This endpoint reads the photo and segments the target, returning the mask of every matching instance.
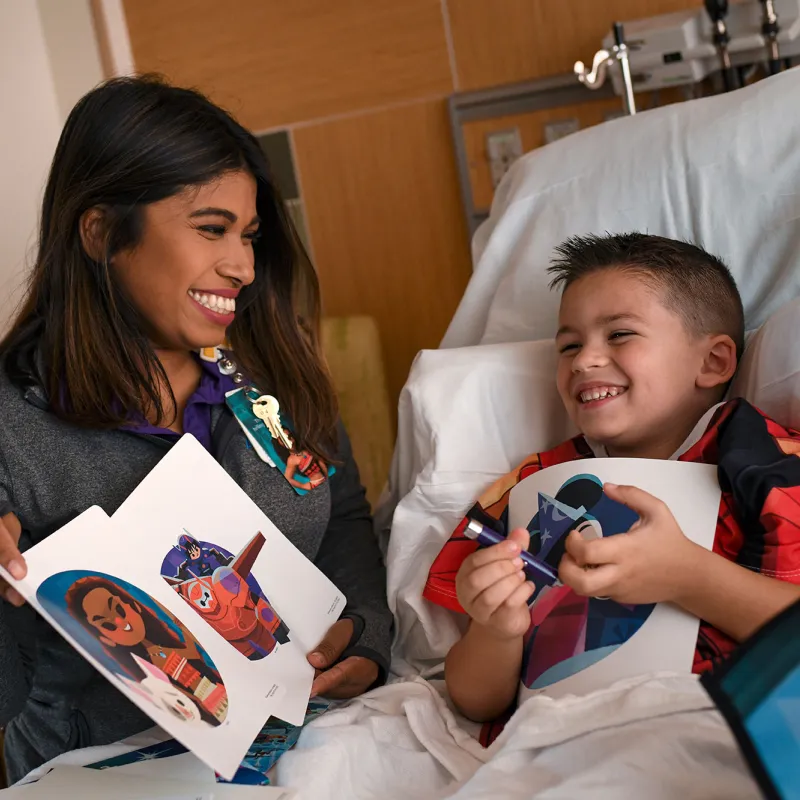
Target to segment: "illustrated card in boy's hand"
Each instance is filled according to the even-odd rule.
[[[530,604],[531,624],[524,641],[521,695],[542,692],[555,697],[571,693],[584,694],[607,686],[617,680],[653,671],[690,671],[700,621],[670,604],[625,605],[603,597],[581,597],[566,585],[538,586]],[[602,458],[555,465],[527,477],[511,490],[508,508],[508,529],[526,527],[531,535],[530,552],[557,571],[565,549],[566,537],[574,531],[589,539],[625,534],[639,520],[636,512],[610,498],[603,490],[603,484],[634,485],[665,502],[688,539],[710,550],[713,543],[720,500],[715,466],[671,461]]]

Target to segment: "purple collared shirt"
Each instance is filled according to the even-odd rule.
[[[183,414],[183,432],[193,435],[207,450],[211,451],[212,439],[211,427],[213,406],[225,403],[226,393],[239,388],[231,377],[220,374],[217,364],[198,359],[203,371],[198,387],[188,400]],[[141,424],[132,424],[124,426],[124,430],[131,430],[137,433],[161,436],[175,441],[181,436],[178,432],[143,421]]]

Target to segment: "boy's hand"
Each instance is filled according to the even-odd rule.
[[[585,540],[574,530],[567,539],[566,550],[559,567],[559,579],[581,596],[608,597],[620,603],[637,604],[679,600],[688,576],[688,568],[699,556],[698,551],[706,552],[686,538],[666,504],[649,493],[634,487],[605,484],[604,491],[611,498],[631,508],[641,517],[628,532],[600,539]]]
[[[527,581],[519,553],[528,547],[530,534],[524,529],[515,529],[505,541],[490,547],[478,550],[464,561],[456,576],[456,590],[459,601],[471,619],[502,638],[511,638],[522,636],[530,627],[530,617],[527,601],[534,591],[534,585]]]

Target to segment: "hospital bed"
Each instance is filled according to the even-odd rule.
[[[555,393],[551,342],[558,305],[544,274],[555,245],[573,233],[638,230],[696,241],[728,261],[741,288],[751,337],[736,389],[784,423],[800,427],[800,358],[794,345],[800,333],[800,102],[800,71],[795,69],[731,94],[671,106],[604,124],[538,150],[517,162],[499,187],[491,214],[474,239],[475,272],[440,349],[418,355],[400,400],[398,437],[390,479],[376,523],[387,550],[389,600],[398,620],[392,683],[317,719],[277,765],[277,780],[310,800],[364,798],[596,798],[759,797],[732,735],[693,675],[645,675],[582,698],[532,698],[521,708],[492,747],[484,751],[473,737],[474,729],[455,715],[440,691],[442,659],[464,621],[421,600],[422,585],[434,556],[475,496],[528,453],[550,447],[572,432]],[[69,760],[89,763],[103,753],[72,753]]]

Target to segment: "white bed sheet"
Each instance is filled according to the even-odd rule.
[[[363,797],[384,800],[496,800],[526,800],[530,798],[593,800],[599,798],[665,800],[722,797],[732,800],[755,800],[760,796],[729,730],[697,680],[691,676],[653,675],[630,680],[582,698],[530,698],[491,747],[485,750],[466,732],[470,725],[456,717],[439,694],[439,685],[419,678],[391,684],[320,717],[305,730],[296,747],[281,758],[276,769],[276,784],[297,790],[297,800],[356,800]],[[80,765],[122,752],[120,745],[72,752],[57,762]],[[158,776],[169,780],[169,771],[161,763]],[[176,779],[186,769],[176,761]]]

